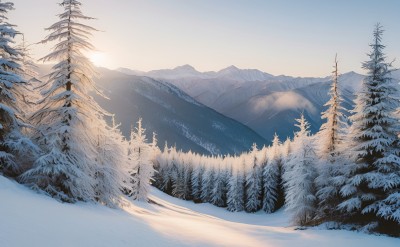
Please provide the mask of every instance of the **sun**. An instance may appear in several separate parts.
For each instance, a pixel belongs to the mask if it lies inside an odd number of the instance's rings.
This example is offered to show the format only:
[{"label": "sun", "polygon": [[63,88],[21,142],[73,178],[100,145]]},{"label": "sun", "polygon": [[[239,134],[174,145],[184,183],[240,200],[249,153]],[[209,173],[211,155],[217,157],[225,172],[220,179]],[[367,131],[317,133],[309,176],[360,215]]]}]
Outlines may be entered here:
[{"label": "sun", "polygon": [[106,60],[105,57],[106,57],[104,52],[96,51],[92,52],[88,55],[88,56],[91,62],[96,66],[104,66]]}]

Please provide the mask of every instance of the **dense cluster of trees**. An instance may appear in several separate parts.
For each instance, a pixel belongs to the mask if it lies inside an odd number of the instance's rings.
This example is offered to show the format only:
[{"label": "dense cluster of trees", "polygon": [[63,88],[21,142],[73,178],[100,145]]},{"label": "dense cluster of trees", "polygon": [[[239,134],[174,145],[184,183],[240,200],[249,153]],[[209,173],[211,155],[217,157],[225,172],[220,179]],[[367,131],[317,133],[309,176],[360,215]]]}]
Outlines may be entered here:
[{"label": "dense cluster of trees", "polygon": [[52,51],[40,60],[55,63],[45,82],[36,79],[35,67],[25,43],[17,47],[13,46],[16,36],[23,35],[15,30],[13,25],[7,22],[7,12],[13,9],[13,4],[0,2],[0,95],[0,172],[19,181],[50,195],[59,200],[68,202],[83,201],[95,201],[113,207],[120,204],[122,191],[139,200],[146,200],[154,170],[150,159],[152,146],[146,142],[140,120],[137,129],[132,131],[131,139],[127,142],[120,132],[117,125],[110,126],[107,122],[112,116],[100,107],[89,94],[90,91],[97,91],[92,78],[95,73],[92,64],[84,53],[94,49],[89,40],[91,33],[97,30],[83,23],[93,18],[84,15],[80,9],[81,3],[76,0],[65,0],[60,4],[64,11],[58,15],[59,21],[47,28],[50,33],[41,43],[55,43]]},{"label": "dense cluster of trees", "polygon": [[89,40],[91,33],[97,30],[83,23],[93,18],[83,15],[78,0],[65,0],[60,4],[64,10],[59,16],[59,20],[47,29],[50,33],[41,43],[55,42],[53,50],[40,60],[56,62],[51,72],[43,82],[36,78],[35,68],[26,45],[14,46],[16,36],[21,35],[7,19],[7,12],[13,9],[13,3],[0,2],[0,172],[62,201],[68,202],[83,201],[95,201],[111,207],[119,206],[123,192],[134,199],[147,201],[151,183],[163,191],[176,197],[197,202],[208,202],[231,211],[255,212],[260,210],[271,213],[284,206],[292,216],[294,225],[311,225],[331,221],[382,232],[399,235],[400,219],[400,112],[398,84],[391,78],[392,66],[386,60],[381,40],[383,31],[379,24],[375,28],[369,58],[363,65],[367,75],[356,98],[349,122],[344,120],[345,110],[341,104],[342,100],[339,86],[338,63],[336,58],[326,111],[321,114],[326,121],[317,134],[311,135],[307,121],[302,114],[297,121],[298,130],[292,140],[288,139],[282,144],[276,134],[271,146],[258,149],[255,144],[249,152],[236,156],[223,156],[209,157],[189,152],[183,153],[166,145],[162,153],[157,147],[157,141],[154,133],[152,143],[148,142],[140,119],[128,140],[123,137],[113,120],[111,126],[106,120],[114,117],[99,106],[88,93],[96,90],[92,77],[95,72],[84,52],[94,49]]},{"label": "dense cluster of trees", "polygon": [[338,63],[336,57],[329,95],[330,99],[326,104],[327,110],[321,114],[325,122],[318,133],[311,135],[309,125],[303,115],[297,120],[298,131],[292,140],[286,140],[282,145],[275,135],[272,146],[259,149],[254,145],[250,152],[238,156],[212,157],[201,156],[197,154],[177,152],[175,148],[165,147],[163,152],[158,156],[156,186],[163,191],[176,197],[197,202],[208,202],[220,207],[225,207],[230,211],[240,211],[253,212],[261,210],[271,213],[283,206],[292,215],[293,223],[297,225],[313,225],[332,221],[349,225],[353,227],[399,235],[400,219],[400,110],[399,85],[391,77],[392,67],[386,60],[381,41],[383,31],[379,23],[374,30],[369,60],[363,63],[363,67],[368,73],[363,82],[362,89],[356,96],[354,108],[351,112],[350,121],[345,120],[346,111],[341,104],[342,100],[339,85]]}]

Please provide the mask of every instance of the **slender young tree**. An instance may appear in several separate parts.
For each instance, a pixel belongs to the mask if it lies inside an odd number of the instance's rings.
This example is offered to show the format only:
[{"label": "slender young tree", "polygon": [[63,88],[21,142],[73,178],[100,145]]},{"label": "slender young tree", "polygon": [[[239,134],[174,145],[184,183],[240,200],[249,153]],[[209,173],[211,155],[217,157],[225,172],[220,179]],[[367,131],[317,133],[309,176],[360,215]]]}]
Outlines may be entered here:
[{"label": "slender young tree", "polygon": [[17,176],[26,169],[24,162],[24,157],[32,157],[31,151],[37,150],[30,140],[21,134],[21,128],[25,125],[21,118],[21,112],[17,109],[23,100],[23,96],[20,85],[27,83],[22,77],[23,72],[21,62],[23,54],[20,50],[13,47],[14,39],[16,35],[20,33],[15,30],[15,26],[9,23],[7,18],[8,12],[14,9],[12,2],[0,2],[0,57],[0,112],[0,170],[6,174],[12,176]]},{"label": "slender young tree", "polygon": [[400,131],[399,119],[395,111],[399,109],[398,86],[391,77],[392,65],[386,62],[382,40],[383,29],[381,25],[377,24],[373,33],[373,41],[370,46],[369,60],[363,63],[363,67],[366,71],[367,75],[363,82],[361,91],[357,95],[353,112],[350,139],[353,146],[351,150],[354,162],[344,167],[347,178],[345,185],[341,189],[341,194],[345,200],[338,206],[354,221],[364,224],[374,221],[382,228],[386,224],[397,222],[397,228],[400,223],[399,211],[400,171],[400,148],[398,135]]},{"label": "slender young tree", "polygon": [[[94,100],[88,93],[96,90],[92,77],[94,73],[92,64],[84,54],[85,51],[94,49],[89,40],[91,34],[95,29],[81,22],[94,19],[84,15],[80,9],[81,3],[76,0],[63,0],[60,5],[64,8],[64,12],[58,15],[60,20],[46,29],[51,32],[41,43],[57,42],[51,53],[41,59],[42,62],[52,61],[56,62],[46,82],[41,86],[43,98],[38,102],[41,106],[32,116],[30,120],[36,127],[34,138],[39,145],[43,149],[43,153],[36,159],[32,169],[24,173],[22,178],[25,182],[33,184],[58,199],[65,201],[73,202],[77,200],[94,201],[100,198],[118,197],[121,195],[105,195],[99,196],[99,193],[108,193],[109,191],[96,191],[96,174],[99,163],[99,150],[97,145],[100,132],[109,130],[98,131],[99,128],[106,126],[104,118],[107,114]],[[110,169],[101,169],[105,171],[109,171],[125,164],[115,164],[119,159],[102,164],[110,165]],[[114,176],[118,173],[104,173],[103,176]],[[108,177],[107,181],[116,181],[120,179]],[[119,183],[111,186],[119,187]]]},{"label": "slender young tree", "polygon": [[152,154],[152,148],[147,142],[144,128],[142,128],[142,118],[137,123],[137,127],[131,131],[131,136],[129,144],[129,157],[131,165],[130,173],[132,180],[132,189],[130,195],[133,199],[141,201],[148,201],[148,195],[150,190],[151,182],[153,178],[154,172],[153,163],[151,162]]},{"label": "slender young tree", "polygon": [[302,114],[300,119],[295,120],[299,123],[295,125],[301,129],[296,134],[293,143],[293,150],[288,159],[288,167],[291,169],[286,169],[283,177],[286,189],[286,194],[285,198],[286,204],[286,210],[292,214],[292,219],[293,223],[303,225],[307,224],[314,216],[316,208],[315,186],[314,182],[316,175],[315,166],[316,160],[315,149],[313,143],[313,141],[310,136],[309,125]]},{"label": "slender young tree", "polygon": [[335,58],[334,69],[332,73],[332,83],[329,93],[330,97],[329,101],[325,104],[328,108],[324,113],[323,111],[321,118],[327,120],[321,127],[317,135],[318,148],[317,151],[319,157],[320,163],[316,180],[318,204],[317,218],[320,220],[324,218],[333,219],[337,212],[335,210],[339,202],[339,192],[341,184],[337,182],[340,181],[334,178],[339,174],[342,167],[340,164],[343,164],[343,152],[342,148],[344,136],[344,132],[347,127],[346,123],[343,120],[343,113],[345,110],[341,105],[343,100],[340,94],[338,81],[339,79],[337,55]]}]

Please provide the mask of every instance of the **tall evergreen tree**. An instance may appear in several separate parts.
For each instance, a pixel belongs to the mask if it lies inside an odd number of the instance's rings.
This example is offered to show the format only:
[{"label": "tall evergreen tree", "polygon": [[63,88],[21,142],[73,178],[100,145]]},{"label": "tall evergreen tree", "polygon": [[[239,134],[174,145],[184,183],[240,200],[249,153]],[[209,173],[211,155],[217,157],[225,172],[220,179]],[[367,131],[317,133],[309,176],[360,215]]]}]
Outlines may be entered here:
[{"label": "tall evergreen tree", "polygon": [[346,199],[338,206],[350,216],[352,220],[363,224],[373,221],[379,221],[382,228],[385,220],[400,223],[399,197],[400,185],[400,148],[398,135],[400,131],[399,121],[396,111],[399,107],[399,86],[391,77],[391,64],[386,62],[386,58],[383,51],[385,47],[382,43],[383,27],[378,23],[373,33],[373,41],[370,45],[371,51],[368,55],[370,59],[363,63],[363,67],[366,71],[367,75],[363,82],[361,90],[358,94],[355,102],[354,114],[351,118],[352,123],[350,139],[353,146],[352,151],[354,163],[347,165],[345,171],[348,178],[345,185],[341,188],[341,194]]},{"label": "tall evergreen tree", "polygon": [[261,199],[262,185],[262,172],[261,168],[260,159],[257,157],[258,151],[256,144],[254,143],[246,161],[248,163],[246,171],[246,189],[245,208],[247,212],[255,212],[261,209],[262,203]]},{"label": "tall evergreen tree", "polygon": [[204,176],[202,176],[201,195],[201,200],[204,202],[211,202],[211,197],[214,184],[214,182],[216,175],[215,167],[212,164],[212,159],[208,159],[205,168]]},{"label": "tall evergreen tree", "polygon": [[22,78],[23,71],[21,66],[21,62],[23,55],[21,50],[14,48],[13,45],[15,36],[19,33],[15,30],[15,26],[9,23],[7,18],[8,12],[14,9],[12,2],[0,2],[0,65],[0,155],[0,170],[9,175],[14,176],[18,175],[25,170],[23,158],[25,158],[33,155],[29,151],[37,150],[30,140],[21,134],[21,129],[24,125],[20,118],[21,113],[17,108],[19,104],[23,101],[23,96],[21,89],[18,85],[25,84],[26,81]]},{"label": "tall evergreen tree", "polygon": [[[44,151],[36,160],[32,169],[23,174],[23,180],[34,184],[56,198],[66,201],[74,201],[78,200],[93,201],[104,196],[99,197],[98,193],[108,193],[108,191],[95,191],[97,166],[99,157],[99,150],[96,145],[100,133],[108,130],[97,131],[101,126],[105,127],[104,118],[107,114],[94,100],[88,93],[96,90],[92,77],[95,73],[92,64],[84,54],[86,51],[94,49],[89,40],[91,34],[95,29],[80,22],[94,19],[84,15],[80,9],[81,3],[76,0],[63,0],[60,5],[64,8],[64,12],[58,15],[59,21],[50,26],[47,30],[51,32],[41,43],[45,44],[51,42],[58,41],[51,53],[41,59],[42,62],[53,61],[57,62],[48,76],[48,80],[41,86],[43,98],[38,102],[42,107],[32,115],[31,121],[36,127],[34,138]],[[111,168],[102,170],[109,171],[125,164],[108,164]],[[116,173],[105,173],[104,176],[115,176]],[[116,181],[120,178],[111,178],[107,181]],[[120,195],[108,195],[116,198]],[[110,160],[117,163],[119,160]],[[112,186],[118,187],[119,183]]]},{"label": "tall evergreen tree", "polygon": [[263,170],[264,184],[263,182],[264,190],[263,210],[267,213],[272,213],[277,209],[278,205],[278,201],[283,195],[283,191],[281,187],[281,176],[282,156],[280,150],[280,142],[277,134],[275,134],[272,146],[268,151],[267,163]]},{"label": "tall evergreen tree", "polygon": [[176,163],[176,169],[173,178],[172,195],[178,198],[187,200],[191,199],[191,193],[192,195],[191,187],[191,183],[192,167],[191,162],[192,154],[190,150],[187,154],[180,152],[179,151],[177,159],[174,160],[178,163]]},{"label": "tall evergreen tree", "polygon": [[228,181],[227,202],[227,210],[234,212],[239,212],[245,210],[245,168],[246,166],[244,157],[238,157],[232,168],[232,175]]},{"label": "tall evergreen tree", "polygon": [[318,219],[324,218],[333,219],[336,213],[335,209],[336,209],[339,200],[340,180],[334,179],[341,171],[343,160],[343,146],[344,132],[347,127],[345,122],[343,120],[343,112],[346,110],[341,106],[342,100],[343,102],[339,89],[339,83],[338,64],[337,57],[335,57],[335,61],[331,87],[329,93],[330,97],[329,101],[324,105],[328,107],[326,111],[322,113],[321,118],[327,120],[321,127],[317,135],[318,146],[317,151],[321,165],[318,166],[318,177],[316,178],[317,192],[317,196],[319,205],[317,215]]},{"label": "tall evergreen tree", "polygon": [[203,164],[205,159],[204,156],[202,156],[196,155],[196,156],[193,161],[194,161],[193,169],[191,178],[192,194],[193,200],[196,202],[201,202],[201,189],[202,179],[204,172],[205,169]]},{"label": "tall evergreen tree", "polygon": [[292,153],[289,155],[288,164],[289,169],[285,169],[283,177],[286,189],[285,202],[286,200],[286,210],[292,214],[293,223],[303,225],[308,223],[314,216],[316,208],[315,186],[314,182],[316,175],[315,167],[316,159],[314,144],[310,136],[309,125],[302,114],[300,119],[295,119],[298,123],[296,126],[300,128],[294,137]]}]

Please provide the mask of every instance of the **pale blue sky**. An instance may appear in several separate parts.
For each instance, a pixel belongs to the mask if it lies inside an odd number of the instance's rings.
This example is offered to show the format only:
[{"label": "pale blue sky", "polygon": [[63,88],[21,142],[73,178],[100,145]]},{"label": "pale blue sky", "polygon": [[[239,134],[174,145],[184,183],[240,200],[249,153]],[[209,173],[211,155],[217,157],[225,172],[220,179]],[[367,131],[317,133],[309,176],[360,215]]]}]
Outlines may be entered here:
[{"label": "pale blue sky", "polygon": [[[95,55],[97,64],[110,68],[125,67],[140,70],[146,70],[165,68],[172,68],[179,65],[190,64],[201,71],[218,70],[233,64],[241,68],[256,68],[276,75],[283,74],[295,76],[325,76],[330,74],[335,54],[337,51],[342,72],[353,71],[362,72],[360,63],[365,60],[375,22],[381,22],[385,29],[384,42],[389,59],[400,58],[400,0],[214,0],[81,0],[83,13],[99,19],[89,24],[103,31],[95,34],[92,41],[100,52]],[[57,20],[56,15],[63,10],[57,4],[62,0],[13,0],[16,9],[10,16],[10,22],[17,24],[20,31],[24,32],[29,42],[38,42],[46,36],[44,28],[49,26]],[[39,57],[45,55],[49,48],[41,45],[33,48],[34,56]],[[400,67],[400,62],[395,62],[396,67]]]}]

